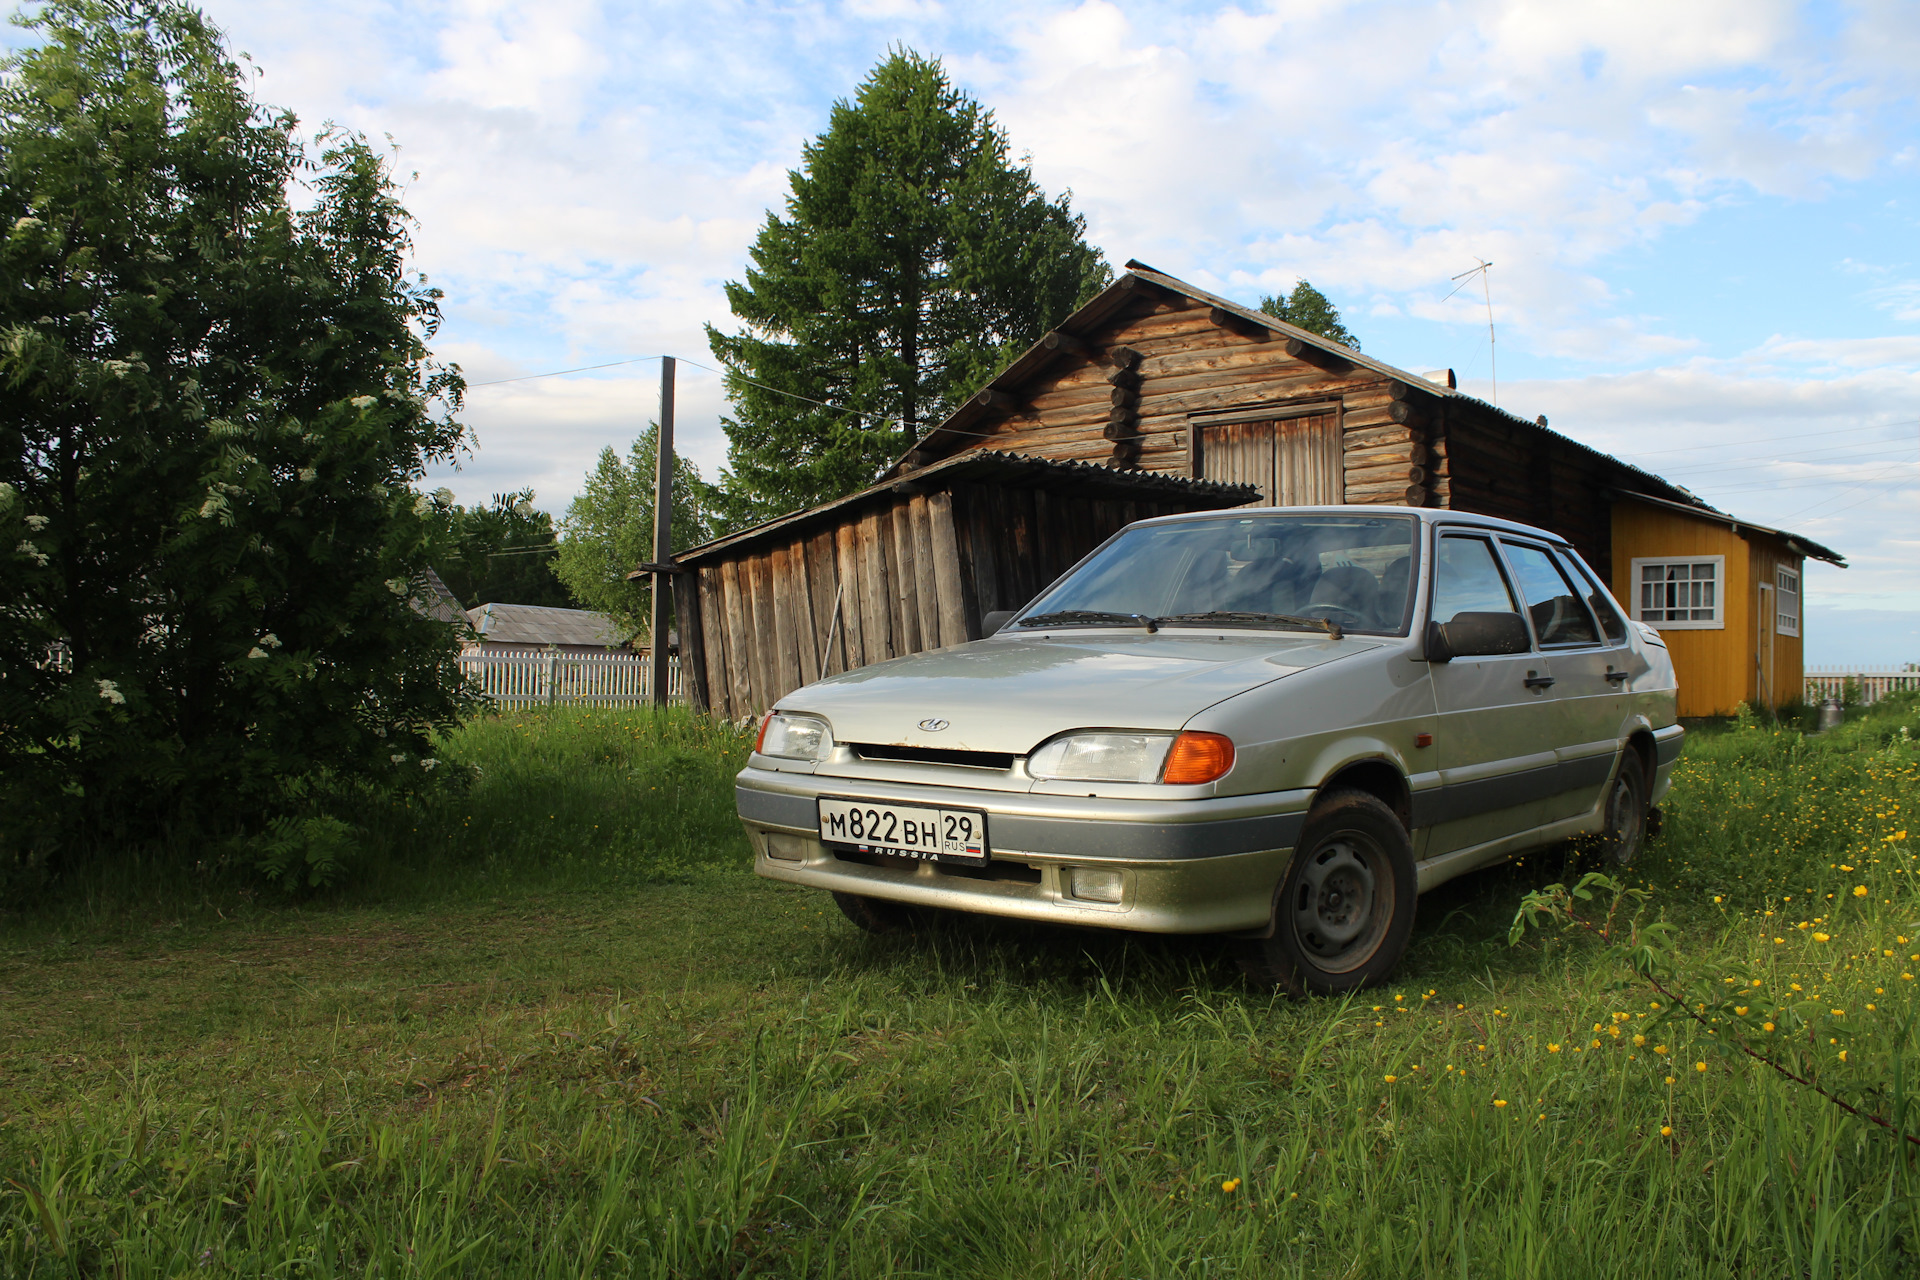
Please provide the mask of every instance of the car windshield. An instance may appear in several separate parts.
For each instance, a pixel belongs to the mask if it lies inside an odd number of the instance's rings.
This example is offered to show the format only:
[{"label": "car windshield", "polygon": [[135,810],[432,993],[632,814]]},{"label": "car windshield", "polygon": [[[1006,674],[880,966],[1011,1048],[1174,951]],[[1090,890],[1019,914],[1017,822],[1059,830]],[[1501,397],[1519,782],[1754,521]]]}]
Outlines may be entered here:
[{"label": "car windshield", "polygon": [[1405,634],[1411,607],[1416,522],[1412,517],[1270,514],[1206,518],[1142,526],[1125,531],[1021,613],[1019,626],[1098,625],[1212,625],[1312,629],[1324,620],[1346,631]]}]

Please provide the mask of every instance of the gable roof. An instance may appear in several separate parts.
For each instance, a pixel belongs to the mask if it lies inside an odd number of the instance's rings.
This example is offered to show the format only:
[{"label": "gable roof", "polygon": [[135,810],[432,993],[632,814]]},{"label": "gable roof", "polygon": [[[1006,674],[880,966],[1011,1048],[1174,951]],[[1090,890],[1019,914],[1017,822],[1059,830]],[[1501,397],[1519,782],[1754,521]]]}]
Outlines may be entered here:
[{"label": "gable roof", "polygon": [[1799,553],[1845,567],[1844,556],[1810,539],[1738,519],[1709,505],[1684,487],[1481,399],[1427,377],[1392,366],[1314,332],[1219,296],[1130,258],[1120,277],[1035,343],[938,424],[927,430],[882,476],[883,483],[909,473],[917,477],[930,468],[910,465],[910,459],[949,451],[989,434],[976,429],[979,420],[993,413],[991,391],[1013,392],[1041,373],[1066,351],[1076,348],[1140,294],[1143,283],[1198,302],[1360,368],[1371,370],[1441,402],[1454,401],[1527,432],[1535,433],[1613,471],[1618,494],[1782,539]]},{"label": "gable roof", "polygon": [[467,616],[483,641],[618,648],[625,646],[629,638],[608,615],[596,611],[502,603],[487,603],[468,611]]},{"label": "gable roof", "polygon": [[1457,401],[1520,429],[1539,434],[1632,479],[1634,485],[1672,501],[1705,507],[1691,492],[1660,477],[1480,399],[1417,374],[1392,366],[1309,330],[1222,297],[1130,259],[1125,273],[1007,366],[939,424],[929,429],[884,475],[890,478],[917,469],[908,465],[914,454],[943,453],[986,434],[973,428],[992,412],[988,391],[1014,392],[1061,356],[1061,344],[1049,345],[1055,334],[1065,335],[1068,345],[1076,345],[1139,296],[1142,283],[1182,296],[1304,345],[1356,367],[1368,369],[1442,402]]},{"label": "gable roof", "polygon": [[412,608],[423,615],[459,628],[463,630],[470,625],[466,611],[434,569],[430,565],[413,578],[409,602]]}]

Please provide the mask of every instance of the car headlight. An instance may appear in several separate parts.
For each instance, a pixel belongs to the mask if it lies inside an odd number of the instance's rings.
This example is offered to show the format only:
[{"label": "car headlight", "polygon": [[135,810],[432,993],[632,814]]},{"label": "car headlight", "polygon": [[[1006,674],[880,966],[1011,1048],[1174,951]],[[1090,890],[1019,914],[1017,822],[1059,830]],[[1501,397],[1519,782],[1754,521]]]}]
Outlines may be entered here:
[{"label": "car headlight", "polygon": [[1028,757],[1027,770],[1034,778],[1049,780],[1197,784],[1215,781],[1231,769],[1234,757],[1233,743],[1223,735],[1188,731],[1177,734],[1166,733],[1088,732],[1066,734],[1047,742]]},{"label": "car headlight", "polygon": [[768,714],[762,725],[755,749],[756,753],[781,758],[816,761],[826,760],[834,746],[831,728],[827,721],[817,716],[776,711]]}]

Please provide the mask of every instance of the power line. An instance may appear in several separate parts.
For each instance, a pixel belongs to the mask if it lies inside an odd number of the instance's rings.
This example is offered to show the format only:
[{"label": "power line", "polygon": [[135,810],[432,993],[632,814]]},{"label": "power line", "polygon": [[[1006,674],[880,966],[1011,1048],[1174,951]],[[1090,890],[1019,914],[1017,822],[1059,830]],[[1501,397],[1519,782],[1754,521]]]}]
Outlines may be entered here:
[{"label": "power line", "polygon": [[661,356],[656,355],[619,360],[603,364],[515,377],[467,384],[469,390],[479,388],[567,375],[575,373],[605,369],[654,360],[661,359]]}]

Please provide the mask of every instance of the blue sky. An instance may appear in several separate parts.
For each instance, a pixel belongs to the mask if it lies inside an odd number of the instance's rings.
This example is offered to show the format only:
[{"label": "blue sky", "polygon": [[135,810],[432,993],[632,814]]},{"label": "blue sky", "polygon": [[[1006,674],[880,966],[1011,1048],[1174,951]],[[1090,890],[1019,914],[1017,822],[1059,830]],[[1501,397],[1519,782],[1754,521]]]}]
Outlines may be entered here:
[{"label": "blue sky", "polygon": [[[941,57],[958,84],[991,107],[1050,192],[1069,188],[1110,261],[1133,257],[1248,302],[1306,276],[1336,300],[1369,353],[1415,371],[1453,366],[1470,392],[1491,396],[1485,305],[1476,287],[1447,298],[1452,275],[1490,258],[1501,405],[1663,474],[1746,519],[1794,528],[1845,551],[1853,567],[1808,572],[1809,662],[1920,662],[1920,143],[1912,68],[1920,65],[1920,5],[1883,0],[1809,5],[1753,0],[1179,3],[866,1],[819,4],[211,0],[205,8],[257,62],[262,100],[394,139],[418,229],[418,262],[449,295],[438,351],[480,382],[665,352],[711,365],[700,326],[730,322],[722,292],[809,136],[893,44]],[[637,364],[591,374],[474,387],[467,416],[479,448],[449,483],[466,501],[530,483],[544,506],[561,511],[602,445],[624,448],[653,412],[657,365]],[[681,446],[709,473],[725,458],[717,379],[682,366]]]}]

